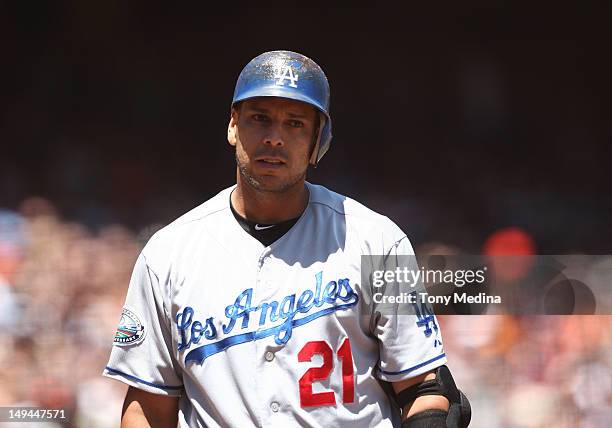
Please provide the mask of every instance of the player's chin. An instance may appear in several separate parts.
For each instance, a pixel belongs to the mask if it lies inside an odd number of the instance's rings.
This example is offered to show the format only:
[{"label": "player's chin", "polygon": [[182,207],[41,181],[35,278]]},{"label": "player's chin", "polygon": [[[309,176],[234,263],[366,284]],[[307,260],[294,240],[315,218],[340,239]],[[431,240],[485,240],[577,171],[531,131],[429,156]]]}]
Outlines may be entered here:
[{"label": "player's chin", "polygon": [[281,164],[277,165],[255,165],[251,170],[253,174],[263,180],[278,181],[283,181],[288,179],[291,175],[290,169],[288,168],[286,164]]},{"label": "player's chin", "polygon": [[274,192],[280,191],[287,187],[287,182],[283,178],[276,175],[259,175],[255,178],[258,184],[259,190]]},{"label": "player's chin", "polygon": [[261,191],[280,193],[287,191],[305,179],[306,171],[296,173],[285,163],[283,167],[271,169],[264,167],[260,167],[257,165],[250,164],[248,168],[241,169],[241,173],[254,188]]},{"label": "player's chin", "polygon": [[283,177],[276,175],[259,175],[255,177],[254,176],[256,184],[255,187],[259,190],[265,192],[277,193],[281,193],[285,192],[294,187],[297,181],[295,177]]},{"label": "player's chin", "polygon": [[251,169],[253,174],[258,177],[262,179],[266,179],[274,181],[283,181],[288,179],[291,175],[290,170],[286,164],[257,164]]}]

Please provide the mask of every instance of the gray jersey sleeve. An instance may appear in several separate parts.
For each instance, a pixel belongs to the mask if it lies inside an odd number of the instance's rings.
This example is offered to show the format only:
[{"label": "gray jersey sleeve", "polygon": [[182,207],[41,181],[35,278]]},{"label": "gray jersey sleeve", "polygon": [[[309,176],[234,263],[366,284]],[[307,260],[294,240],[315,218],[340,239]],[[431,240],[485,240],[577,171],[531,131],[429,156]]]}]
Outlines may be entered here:
[{"label": "gray jersey sleeve", "polygon": [[134,267],[125,303],[114,339],[109,361],[104,371],[105,376],[119,380],[129,385],[152,393],[173,396],[181,396],[183,389],[181,375],[172,352],[172,342],[170,326],[158,277],[147,264],[145,256],[141,253]]},{"label": "gray jersey sleeve", "polygon": [[[411,293],[417,297],[416,303],[402,302],[394,302],[374,303],[371,328],[373,333],[379,342],[380,359],[377,374],[380,379],[392,382],[410,378],[421,374],[446,363],[446,359],[439,324],[430,305],[419,304],[419,293],[426,292],[420,280],[416,285],[412,282],[404,282],[391,284],[382,290],[385,296],[405,296]],[[417,272],[419,268],[413,249],[407,237],[402,237],[391,249],[383,263],[385,270],[394,270],[399,266],[403,271],[404,267]]]}]

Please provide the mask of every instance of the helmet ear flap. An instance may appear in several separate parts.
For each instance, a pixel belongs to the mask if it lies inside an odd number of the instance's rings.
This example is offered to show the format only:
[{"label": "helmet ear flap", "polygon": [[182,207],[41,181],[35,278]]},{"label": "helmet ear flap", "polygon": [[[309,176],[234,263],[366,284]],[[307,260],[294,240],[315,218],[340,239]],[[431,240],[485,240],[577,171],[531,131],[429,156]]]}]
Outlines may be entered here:
[{"label": "helmet ear flap", "polygon": [[318,166],[318,162],[320,158],[319,155],[321,144],[322,132],[324,128],[327,121],[326,117],[323,113],[319,111],[318,114],[318,127],[316,140],[310,158],[309,163],[316,168]]},{"label": "helmet ear flap", "polygon": [[316,168],[323,155],[328,151],[332,137],[331,132],[331,122],[327,116],[327,115],[319,111],[319,126],[317,138],[316,143],[311,155],[310,160],[310,164]]}]

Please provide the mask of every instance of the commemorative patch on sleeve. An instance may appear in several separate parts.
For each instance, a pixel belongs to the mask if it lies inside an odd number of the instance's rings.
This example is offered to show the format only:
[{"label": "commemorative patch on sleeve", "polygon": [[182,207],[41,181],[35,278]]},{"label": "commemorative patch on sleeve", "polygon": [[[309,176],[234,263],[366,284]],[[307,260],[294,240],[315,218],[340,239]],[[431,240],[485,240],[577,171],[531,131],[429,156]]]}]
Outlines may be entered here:
[{"label": "commemorative patch on sleeve", "polygon": [[144,326],[140,320],[134,312],[124,307],[122,310],[120,321],[114,337],[114,343],[118,345],[129,345],[138,343],[143,340],[145,332]]}]

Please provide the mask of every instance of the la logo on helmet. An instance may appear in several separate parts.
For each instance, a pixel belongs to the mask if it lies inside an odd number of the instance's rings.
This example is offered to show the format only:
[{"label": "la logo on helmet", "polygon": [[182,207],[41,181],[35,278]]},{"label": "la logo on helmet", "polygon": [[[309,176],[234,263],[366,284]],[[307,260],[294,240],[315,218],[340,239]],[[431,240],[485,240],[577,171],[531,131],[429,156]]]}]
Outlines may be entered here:
[{"label": "la logo on helmet", "polygon": [[294,88],[298,88],[296,82],[299,76],[293,73],[293,71],[291,67],[287,65],[283,66],[284,67],[279,67],[276,71],[275,77],[276,81],[275,84],[280,86],[284,86],[285,79],[289,80],[289,86]]}]

